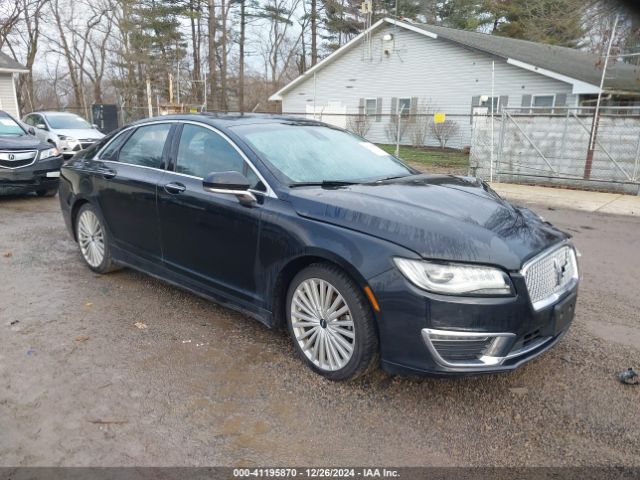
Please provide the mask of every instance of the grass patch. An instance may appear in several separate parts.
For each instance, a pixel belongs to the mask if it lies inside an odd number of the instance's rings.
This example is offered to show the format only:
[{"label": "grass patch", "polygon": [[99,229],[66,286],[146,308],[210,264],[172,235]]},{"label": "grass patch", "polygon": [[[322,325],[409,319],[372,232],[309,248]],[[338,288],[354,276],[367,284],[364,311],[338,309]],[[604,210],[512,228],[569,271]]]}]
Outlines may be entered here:
[{"label": "grass patch", "polygon": [[[434,166],[451,168],[456,169],[466,169],[469,165],[469,155],[461,151],[453,149],[438,149],[430,147],[414,147],[401,145],[399,155],[401,159],[407,162],[411,162]],[[378,146],[387,152],[393,155],[395,152],[395,145],[389,144],[379,144]]]}]

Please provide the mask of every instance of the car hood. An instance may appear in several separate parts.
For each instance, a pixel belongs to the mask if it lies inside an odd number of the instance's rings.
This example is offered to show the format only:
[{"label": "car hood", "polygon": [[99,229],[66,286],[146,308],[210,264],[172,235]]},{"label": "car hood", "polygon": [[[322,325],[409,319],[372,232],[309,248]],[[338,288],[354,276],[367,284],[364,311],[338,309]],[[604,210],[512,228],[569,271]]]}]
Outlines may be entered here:
[{"label": "car hood", "polygon": [[302,187],[290,190],[290,201],[299,215],[316,220],[337,225],[393,242],[412,250],[424,258],[498,265],[511,271],[520,269],[525,261],[548,246],[568,238],[566,234],[558,230],[529,210],[516,207],[500,198],[486,183],[473,178],[438,175],[416,175],[394,180],[334,188]]},{"label": "car hood", "polygon": [[30,135],[18,136],[0,136],[0,150],[18,150],[43,149],[52,146],[35,137]]},{"label": "car hood", "polygon": [[99,139],[105,136],[104,134],[95,129],[53,129],[52,131],[57,135],[63,135],[72,137],[76,139]]}]

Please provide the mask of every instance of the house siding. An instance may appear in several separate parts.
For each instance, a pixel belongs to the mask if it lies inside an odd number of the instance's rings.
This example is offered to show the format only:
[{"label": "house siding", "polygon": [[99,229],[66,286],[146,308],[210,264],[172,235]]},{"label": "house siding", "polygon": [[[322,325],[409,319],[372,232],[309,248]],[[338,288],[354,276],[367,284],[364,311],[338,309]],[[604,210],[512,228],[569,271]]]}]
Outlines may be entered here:
[{"label": "house siding", "polygon": [[17,102],[14,85],[13,74],[9,73],[0,73],[0,109],[8,113],[17,118],[19,118],[19,114],[17,106]]},{"label": "house siding", "polygon": [[[439,38],[435,39],[400,27],[386,25],[372,34],[370,57],[366,52],[366,43],[361,40],[338,58],[319,69],[315,74],[297,85],[283,95],[282,113],[305,114],[312,115],[314,104],[317,114],[322,113],[322,120],[345,127],[345,119],[339,119],[340,112],[357,115],[361,98],[382,98],[381,115],[372,118],[367,138],[376,142],[390,142],[385,131],[393,105],[401,98],[419,98],[421,103],[428,103],[431,111],[446,112],[447,118],[458,123],[460,132],[449,146],[459,147],[470,144],[472,103],[474,98],[491,94],[492,61],[495,61],[494,94],[511,107],[521,107],[523,99],[530,99],[537,95],[553,95],[571,105],[577,105],[577,96],[572,94],[572,85],[507,64],[505,60]],[[383,53],[384,34],[393,34],[393,51],[389,56]],[[401,142],[410,143],[409,135],[405,135]],[[426,144],[434,144],[435,138],[427,138]]]}]

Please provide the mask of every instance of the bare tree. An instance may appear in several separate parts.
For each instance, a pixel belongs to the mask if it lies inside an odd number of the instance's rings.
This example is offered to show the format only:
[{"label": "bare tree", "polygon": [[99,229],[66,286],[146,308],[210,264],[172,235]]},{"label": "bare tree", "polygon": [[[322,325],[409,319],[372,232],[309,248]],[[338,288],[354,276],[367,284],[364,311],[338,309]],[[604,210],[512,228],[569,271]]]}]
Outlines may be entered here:
[{"label": "bare tree", "polygon": [[347,124],[347,130],[352,132],[361,137],[365,138],[369,131],[371,127],[371,117],[367,115],[363,112],[359,112],[357,115],[353,115],[348,117]]},{"label": "bare tree", "polygon": [[48,4],[49,0],[17,0],[20,12],[20,21],[15,23],[13,30],[16,36],[15,42],[9,42],[5,36],[5,41],[13,57],[17,60],[21,60],[19,52],[24,51],[23,62],[29,72],[18,77],[18,87],[17,89],[18,101],[21,110],[34,110],[35,101],[34,94],[34,79],[32,69],[35,61],[40,39],[42,34],[41,29],[41,23],[45,6]]},{"label": "bare tree", "polygon": [[408,117],[404,117],[399,118],[399,115],[390,115],[389,121],[385,127],[385,134],[387,138],[390,143],[396,143],[399,141],[401,142],[405,135],[411,122]]},{"label": "bare tree", "polygon": [[431,122],[431,132],[438,141],[440,145],[440,147],[444,149],[449,140],[459,133],[459,127],[458,123],[452,120],[446,120],[445,122],[439,123]]},{"label": "bare tree", "polygon": [[409,130],[409,136],[412,146],[419,147],[424,145],[432,120],[431,116],[434,111],[434,107],[432,104],[431,99],[426,100],[420,99],[416,108],[416,112],[408,128]]}]

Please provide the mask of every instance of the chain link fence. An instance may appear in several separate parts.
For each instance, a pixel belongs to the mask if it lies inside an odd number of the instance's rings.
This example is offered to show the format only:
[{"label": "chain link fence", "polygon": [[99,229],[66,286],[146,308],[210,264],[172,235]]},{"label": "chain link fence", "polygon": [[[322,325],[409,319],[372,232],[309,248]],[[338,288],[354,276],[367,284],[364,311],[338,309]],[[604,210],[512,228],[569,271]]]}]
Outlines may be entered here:
[{"label": "chain link fence", "polygon": [[474,118],[471,138],[470,169],[472,174],[487,180],[560,186],[636,194],[640,194],[640,109],[636,107],[602,107],[594,129],[594,107],[584,107],[553,109],[506,109],[492,118],[488,116]]}]

